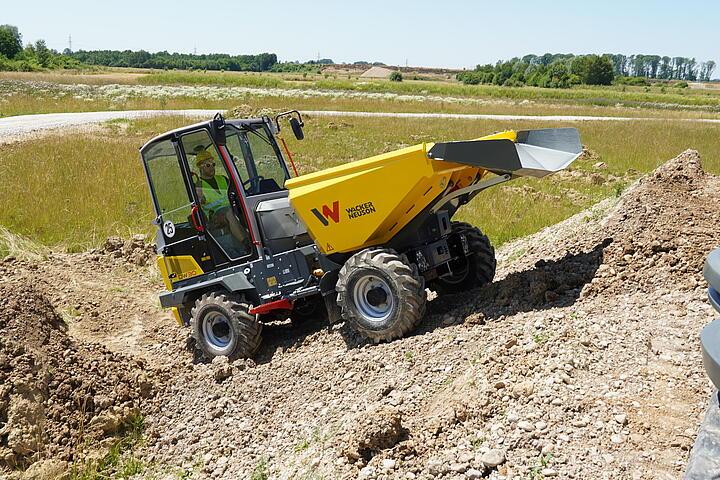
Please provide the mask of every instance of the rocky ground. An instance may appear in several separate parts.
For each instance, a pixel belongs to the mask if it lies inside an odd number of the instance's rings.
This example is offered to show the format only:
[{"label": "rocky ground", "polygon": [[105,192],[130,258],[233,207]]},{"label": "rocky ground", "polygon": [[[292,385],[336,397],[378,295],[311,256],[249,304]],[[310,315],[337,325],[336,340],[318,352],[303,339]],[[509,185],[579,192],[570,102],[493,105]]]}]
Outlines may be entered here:
[{"label": "rocky ground", "polygon": [[[102,250],[80,254],[52,254],[40,263],[8,259],[1,264],[0,293],[11,302],[0,314],[0,466],[40,468],[44,459],[74,461],[89,449],[73,447],[82,436],[75,425],[99,425],[104,411],[110,411],[120,430],[138,411],[144,416],[145,440],[134,453],[146,467],[139,477],[156,478],[419,478],[639,478],[681,478],[710,390],[701,362],[698,332],[712,317],[701,273],[704,256],[720,243],[715,210],[720,193],[720,178],[703,173],[697,153],[687,150],[622,194],[562,223],[499,249],[499,273],[493,285],[463,294],[433,299],[422,327],[412,337],[380,345],[367,344],[340,325],[329,327],[320,320],[293,327],[288,321],[265,328],[265,343],[255,360],[197,362],[187,347],[187,330],[177,329],[168,315],[157,307],[157,293],[162,287],[144,242],[111,240]],[[100,428],[90,438],[101,439],[118,433]],[[83,400],[93,408],[79,411],[73,404]],[[31,421],[19,411],[32,411],[41,422]]]}]

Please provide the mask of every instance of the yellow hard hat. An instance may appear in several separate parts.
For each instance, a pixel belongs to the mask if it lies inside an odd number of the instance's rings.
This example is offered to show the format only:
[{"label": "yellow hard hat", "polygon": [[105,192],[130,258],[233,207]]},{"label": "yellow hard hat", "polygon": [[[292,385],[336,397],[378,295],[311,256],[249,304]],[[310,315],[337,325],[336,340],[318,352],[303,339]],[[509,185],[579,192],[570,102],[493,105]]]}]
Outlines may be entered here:
[{"label": "yellow hard hat", "polygon": [[196,165],[199,167],[201,163],[202,163],[208,160],[213,160],[213,156],[206,150],[200,150],[196,155]]}]

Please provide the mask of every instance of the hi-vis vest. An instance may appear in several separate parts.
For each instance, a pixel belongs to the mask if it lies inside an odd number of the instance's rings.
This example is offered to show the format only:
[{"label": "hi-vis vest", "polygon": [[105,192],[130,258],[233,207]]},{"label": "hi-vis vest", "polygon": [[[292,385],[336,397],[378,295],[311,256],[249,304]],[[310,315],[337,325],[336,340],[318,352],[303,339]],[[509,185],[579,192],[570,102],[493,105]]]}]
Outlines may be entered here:
[{"label": "hi-vis vest", "polygon": [[200,177],[199,184],[205,199],[205,203],[201,206],[207,214],[213,214],[221,208],[229,205],[228,195],[228,180],[223,176],[217,175],[214,177],[219,189],[215,190],[208,182],[201,178]]}]

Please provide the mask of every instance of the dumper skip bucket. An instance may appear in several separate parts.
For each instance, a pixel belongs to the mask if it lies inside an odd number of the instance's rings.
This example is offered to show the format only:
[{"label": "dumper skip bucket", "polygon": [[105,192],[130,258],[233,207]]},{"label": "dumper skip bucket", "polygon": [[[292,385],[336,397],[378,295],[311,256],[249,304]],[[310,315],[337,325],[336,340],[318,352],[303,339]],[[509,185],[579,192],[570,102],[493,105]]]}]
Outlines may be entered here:
[{"label": "dumper skip bucket", "polygon": [[567,167],[582,151],[578,131],[572,128],[517,131],[507,131],[468,141],[421,144],[298,177],[287,181],[290,202],[320,249],[326,254],[356,251],[370,246],[388,244],[397,233],[416,217],[458,203],[460,195],[469,197],[481,190],[519,176],[542,177]]}]

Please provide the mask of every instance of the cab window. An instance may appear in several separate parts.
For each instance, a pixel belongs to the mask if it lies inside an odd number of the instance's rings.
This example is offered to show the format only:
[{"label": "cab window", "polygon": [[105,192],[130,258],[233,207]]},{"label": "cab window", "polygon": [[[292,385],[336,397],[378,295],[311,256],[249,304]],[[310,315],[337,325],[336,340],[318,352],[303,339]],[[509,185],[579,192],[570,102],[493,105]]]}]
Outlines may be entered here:
[{"label": "cab window", "polygon": [[189,219],[192,207],[192,201],[185,183],[180,164],[174,146],[169,139],[150,146],[143,156],[154,197],[158,214],[161,218],[163,231],[168,242],[177,242],[193,236],[197,233],[191,225]]},{"label": "cab window", "polygon": [[229,126],[227,134],[227,147],[231,154],[242,179],[245,192],[248,196],[280,191],[285,189],[284,185],[286,180],[290,178],[287,170],[276,146],[263,125],[255,124],[243,129],[239,129],[233,126]]}]

